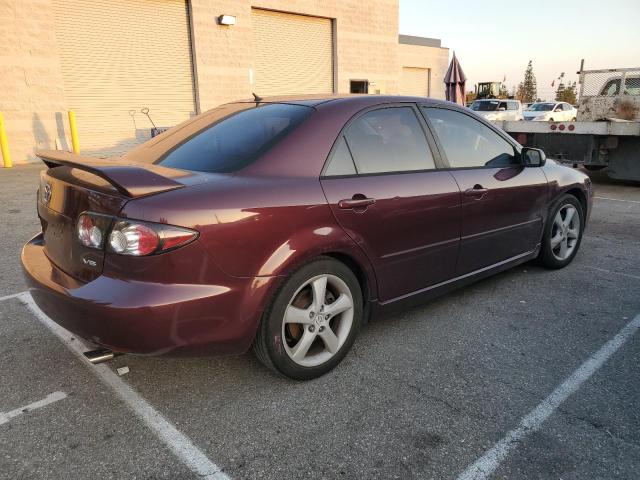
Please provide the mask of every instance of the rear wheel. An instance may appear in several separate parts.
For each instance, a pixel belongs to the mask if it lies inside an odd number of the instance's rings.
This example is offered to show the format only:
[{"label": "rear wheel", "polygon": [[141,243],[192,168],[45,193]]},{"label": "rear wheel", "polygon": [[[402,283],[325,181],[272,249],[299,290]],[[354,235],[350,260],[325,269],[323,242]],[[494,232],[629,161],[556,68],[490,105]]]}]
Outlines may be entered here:
[{"label": "rear wheel", "polygon": [[568,194],[563,196],[556,202],[545,227],[539,261],[548,268],[558,269],[567,266],[577,254],[581,241],[584,223],[584,213],[579,202],[574,196]]},{"label": "rear wheel", "polygon": [[253,350],[257,358],[268,368],[293,379],[306,380],[318,377],[332,369],[344,358],[354,341],[362,321],[362,293],[357,279],[351,270],[342,263],[327,257],[322,257],[302,267],[287,279],[268,310],[264,315],[254,341]]}]

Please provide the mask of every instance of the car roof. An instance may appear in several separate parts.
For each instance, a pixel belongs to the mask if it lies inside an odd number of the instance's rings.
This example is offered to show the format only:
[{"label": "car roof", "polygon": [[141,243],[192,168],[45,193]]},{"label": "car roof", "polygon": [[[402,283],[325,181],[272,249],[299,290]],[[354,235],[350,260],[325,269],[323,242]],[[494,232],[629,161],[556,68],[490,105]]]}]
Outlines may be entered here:
[{"label": "car roof", "polygon": [[483,102],[498,101],[498,102],[503,101],[519,102],[519,100],[515,99],[503,99],[496,98],[492,99],[478,99],[473,101]]},{"label": "car roof", "polygon": [[411,103],[422,102],[448,104],[452,103],[428,97],[395,95],[363,94],[337,94],[335,95],[296,95],[259,97],[259,99],[244,99],[231,103],[285,103],[302,105],[315,107],[322,104],[333,103],[356,103],[360,105],[367,104],[374,105],[382,103]]}]

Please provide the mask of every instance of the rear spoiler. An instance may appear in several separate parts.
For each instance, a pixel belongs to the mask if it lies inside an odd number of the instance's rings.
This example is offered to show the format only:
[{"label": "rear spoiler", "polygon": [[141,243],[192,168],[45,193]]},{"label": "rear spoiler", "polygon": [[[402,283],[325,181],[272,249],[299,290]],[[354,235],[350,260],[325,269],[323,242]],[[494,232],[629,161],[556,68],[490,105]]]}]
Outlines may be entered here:
[{"label": "rear spoiler", "polygon": [[65,166],[85,171],[100,177],[109,183],[122,195],[133,198],[184,187],[185,186],[169,177],[174,176],[180,176],[181,172],[149,164],[124,163],[119,159],[102,159],[77,155],[70,152],[54,150],[36,151],[36,155],[50,168]]}]

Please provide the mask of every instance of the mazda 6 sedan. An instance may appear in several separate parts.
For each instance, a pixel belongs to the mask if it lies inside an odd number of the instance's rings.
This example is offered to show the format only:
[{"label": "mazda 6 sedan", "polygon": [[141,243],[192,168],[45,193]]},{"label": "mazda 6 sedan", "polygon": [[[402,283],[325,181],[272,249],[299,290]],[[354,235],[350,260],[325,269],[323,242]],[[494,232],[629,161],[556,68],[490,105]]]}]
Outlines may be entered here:
[{"label": "mazda 6 sedan", "polygon": [[390,308],[419,302],[535,258],[549,269],[568,265],[577,253],[592,204],[591,184],[587,176],[546,159],[542,151],[519,146],[513,139],[471,111],[451,103],[416,97],[356,96],[351,97],[258,99],[223,105],[196,117],[113,159],[93,159],[58,151],[38,152],[48,167],[42,174],[36,203],[43,231],[25,245],[21,259],[34,300],[57,324],[111,352],[153,354],[183,351],[239,354],[251,349],[266,367],[294,379],[310,379],[328,372],[345,357],[362,325],[373,315]]}]

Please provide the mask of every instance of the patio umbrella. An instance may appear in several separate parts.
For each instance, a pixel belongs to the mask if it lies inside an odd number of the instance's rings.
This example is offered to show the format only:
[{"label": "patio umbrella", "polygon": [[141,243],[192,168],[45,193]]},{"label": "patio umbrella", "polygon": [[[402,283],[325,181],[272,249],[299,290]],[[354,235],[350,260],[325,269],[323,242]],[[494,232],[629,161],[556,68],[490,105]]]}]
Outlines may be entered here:
[{"label": "patio umbrella", "polygon": [[444,78],[446,98],[446,100],[465,106],[465,89],[466,77],[462,69],[454,52],[452,60]]}]

